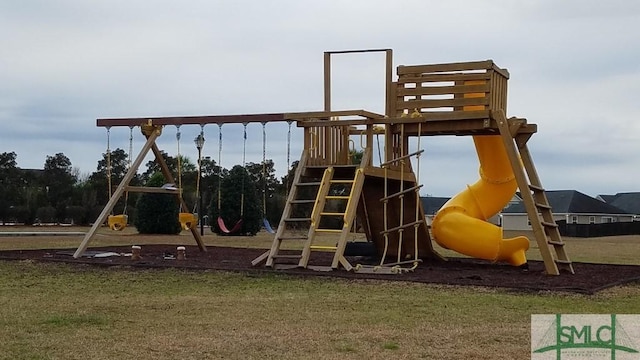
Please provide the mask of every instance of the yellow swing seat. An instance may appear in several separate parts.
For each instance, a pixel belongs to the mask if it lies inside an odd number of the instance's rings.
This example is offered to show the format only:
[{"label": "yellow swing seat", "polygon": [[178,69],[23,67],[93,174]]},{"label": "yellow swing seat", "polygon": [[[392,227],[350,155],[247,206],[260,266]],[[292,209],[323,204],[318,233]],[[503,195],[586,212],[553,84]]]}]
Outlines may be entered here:
[{"label": "yellow swing seat", "polygon": [[197,215],[196,215],[192,213],[181,212],[180,214],[179,212],[179,221],[181,225],[184,230],[189,230],[196,227],[198,222],[198,220]]},{"label": "yellow swing seat", "polygon": [[120,214],[122,215],[110,215],[108,218],[108,225],[111,230],[120,231],[124,230],[126,228],[128,221],[128,215],[124,214]]}]

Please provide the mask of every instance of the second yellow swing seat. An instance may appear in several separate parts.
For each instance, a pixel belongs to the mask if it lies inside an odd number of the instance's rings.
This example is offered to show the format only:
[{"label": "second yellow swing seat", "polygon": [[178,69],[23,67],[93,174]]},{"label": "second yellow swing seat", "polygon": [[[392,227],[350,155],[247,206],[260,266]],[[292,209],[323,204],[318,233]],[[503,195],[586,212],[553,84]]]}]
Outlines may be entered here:
[{"label": "second yellow swing seat", "polygon": [[111,230],[120,231],[124,230],[126,228],[128,221],[128,215],[124,214],[120,214],[122,215],[110,215],[108,218],[108,225]]},{"label": "second yellow swing seat", "polygon": [[182,229],[187,230],[197,227],[198,219],[196,214],[192,213],[181,212],[180,214],[179,212],[179,221],[182,227]]}]

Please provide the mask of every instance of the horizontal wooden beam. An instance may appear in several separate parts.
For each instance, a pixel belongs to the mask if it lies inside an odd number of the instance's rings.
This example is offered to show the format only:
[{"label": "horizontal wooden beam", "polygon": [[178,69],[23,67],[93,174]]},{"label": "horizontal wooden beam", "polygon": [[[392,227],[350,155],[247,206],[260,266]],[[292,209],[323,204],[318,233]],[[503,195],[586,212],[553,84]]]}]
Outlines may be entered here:
[{"label": "horizontal wooden beam", "polygon": [[354,110],[348,110],[326,111],[297,112],[295,113],[284,113],[286,119],[301,121],[302,120],[316,120],[325,121],[332,120],[331,118],[351,116],[357,116],[368,119],[377,119],[384,118],[384,115],[360,109]]},{"label": "horizontal wooden beam", "polygon": [[377,120],[367,119],[348,119],[346,120],[331,121],[321,120],[311,120],[301,121],[297,122],[297,127],[303,127],[301,128],[312,127],[321,127],[344,126],[372,125],[379,124],[383,123]]},{"label": "horizontal wooden beam", "polygon": [[149,193],[172,194],[177,194],[179,193],[179,189],[173,187],[169,188],[157,187],[150,187],[130,186],[126,186],[125,190],[130,192]]},{"label": "horizontal wooden beam", "polygon": [[277,113],[226,115],[182,116],[162,117],[109,118],[103,118],[97,119],[97,127],[137,126],[149,124],[160,126],[169,125],[195,125],[218,124],[235,124],[254,123],[295,121],[312,118],[329,119],[332,117],[349,116],[359,116],[365,118],[381,118],[385,116],[383,115],[360,109],[356,110],[324,111]]},{"label": "horizontal wooden beam", "polygon": [[415,174],[412,172],[405,171],[405,172],[394,170],[387,169],[386,172],[384,168],[369,166],[364,168],[364,172],[365,176],[371,176],[381,178],[385,178],[397,180],[401,180],[407,182],[411,182],[415,183],[416,179]]},{"label": "horizontal wooden beam", "polygon": [[329,51],[325,51],[325,54],[337,54],[356,53],[379,52],[391,52],[392,50],[393,49],[381,48],[379,49],[361,49],[349,50]]},{"label": "horizontal wooden beam", "polygon": [[462,62],[450,63],[433,64],[421,65],[399,65],[397,71],[398,75],[422,73],[448,72],[457,71],[484,70],[490,69],[494,66],[494,62],[491,60],[485,60],[481,61]]},{"label": "horizontal wooden beam", "polygon": [[[476,135],[499,135],[499,130],[496,120],[468,119],[466,120],[444,121],[438,121],[422,123],[420,127],[415,123],[404,124],[404,129],[401,129],[402,124],[395,124],[390,131],[393,133],[398,133],[402,132],[407,136],[415,136],[419,135],[424,136],[451,135],[459,136]],[[537,132],[537,125],[524,123],[517,130],[517,134],[532,134]]]},{"label": "horizontal wooden beam", "polygon": [[493,70],[497,72],[507,79],[509,78],[509,73],[507,69],[500,68],[491,60],[487,60],[483,61],[464,62],[421,65],[398,66],[397,73],[400,76],[408,74],[426,73],[453,72],[462,71],[464,72],[482,70]]},{"label": "horizontal wooden beam", "polygon": [[105,118],[97,119],[97,127],[138,126],[151,123],[153,125],[195,125],[218,124],[236,124],[251,123],[274,122],[279,122],[290,121],[285,117],[285,113],[265,113],[261,114],[218,115],[192,116],[153,117],[117,118]]}]

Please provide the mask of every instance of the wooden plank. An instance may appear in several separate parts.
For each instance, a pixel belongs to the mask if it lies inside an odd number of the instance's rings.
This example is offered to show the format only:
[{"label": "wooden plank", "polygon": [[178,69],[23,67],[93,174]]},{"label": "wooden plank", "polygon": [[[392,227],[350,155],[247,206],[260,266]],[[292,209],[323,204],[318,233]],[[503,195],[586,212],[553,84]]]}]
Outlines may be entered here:
[{"label": "wooden plank", "polygon": [[494,70],[490,70],[491,78],[490,82],[492,90],[491,91],[491,99],[490,108],[493,110],[498,110],[502,109],[506,114],[507,108],[507,79]]},{"label": "wooden plank", "polygon": [[393,81],[393,53],[391,49],[388,49],[386,53],[385,62],[385,111],[385,115],[388,116],[395,114],[395,107],[393,106],[394,98],[393,100],[394,95],[395,85]]},{"label": "wooden plank", "polygon": [[314,119],[315,120],[305,120],[297,122],[297,127],[305,128],[318,127],[346,126],[363,126],[381,124],[383,124],[377,120],[367,119],[350,119],[346,120],[330,121]]},{"label": "wooden plank", "polygon": [[493,63],[492,69],[503,77],[507,80],[510,78],[510,74],[508,70],[504,68],[501,68],[494,64]]},{"label": "wooden plank", "polygon": [[413,192],[419,189],[424,185],[421,184],[419,185],[413,186],[408,188],[384,197],[380,199],[381,202],[386,201],[393,198],[412,192]]},{"label": "wooden plank", "polygon": [[324,83],[323,87],[324,101],[324,111],[331,111],[331,52],[324,52],[324,63],[323,73]]},{"label": "wooden plank", "polygon": [[[423,135],[435,135],[445,133],[451,133],[457,131],[466,131],[475,132],[490,129],[497,129],[495,122],[490,119],[488,110],[483,110],[479,111],[459,111],[423,112],[421,117],[416,118],[404,117],[395,117],[376,120],[376,124],[385,124],[392,125],[391,133],[395,133],[400,130],[397,127],[398,124],[412,124],[408,129],[408,135],[415,136],[417,133],[417,123],[426,123],[429,125],[423,127],[422,131]],[[537,124],[525,124],[518,129],[518,134],[532,134],[537,132]],[[302,126],[304,127],[316,125],[327,126],[327,122],[310,122]],[[360,125],[364,122],[353,120],[345,120],[340,123]],[[457,135],[473,135],[470,133]]]},{"label": "wooden plank", "polygon": [[452,74],[445,73],[441,74],[440,73],[436,74],[432,74],[416,76],[409,76],[409,75],[400,77],[397,82],[398,84],[415,83],[419,84],[423,83],[436,82],[453,82],[458,81],[481,80],[489,80],[491,76],[487,73],[450,73]]},{"label": "wooden plank", "polygon": [[270,253],[269,249],[262,254],[256,258],[252,260],[251,264],[253,265],[251,266],[256,266],[261,263],[267,259]]},{"label": "wooden plank", "polygon": [[149,193],[169,194],[176,195],[179,191],[180,193],[180,189],[176,188],[171,188],[153,187],[131,186],[127,186],[125,190],[130,192]]},{"label": "wooden plank", "polygon": [[410,223],[402,224],[397,226],[380,232],[381,235],[395,232],[401,229],[405,229],[413,226],[421,224],[424,221],[422,220],[418,220]]},{"label": "wooden plank", "polygon": [[[426,136],[449,135],[461,136],[470,135],[494,135],[498,133],[498,129],[494,121],[477,120],[465,120],[443,121],[429,122],[421,126],[415,123],[409,124],[405,124],[405,134],[408,136]],[[392,126],[392,131],[397,131],[396,126]]]},{"label": "wooden plank", "polygon": [[490,69],[494,66],[494,62],[491,60],[482,60],[484,61],[462,62],[434,64],[420,65],[400,65],[397,69],[397,73],[399,76],[407,74],[425,73],[444,72],[474,70],[486,70]]},{"label": "wooden plank", "polygon": [[460,85],[438,86],[430,86],[411,88],[398,87],[397,93],[400,96],[435,95],[458,94],[478,92],[489,92],[490,90],[489,84],[483,84],[481,85]]},{"label": "wooden plank", "polygon": [[[379,125],[390,124],[398,124],[402,123],[406,124],[423,122],[436,121],[461,120],[472,119],[489,119],[489,110],[477,110],[475,111],[434,111],[421,113],[421,117],[411,118],[413,117],[387,117],[379,119],[371,120],[360,119],[332,121],[316,120],[308,120],[298,123],[299,127],[307,128],[333,126]],[[306,147],[310,147],[311,140],[309,140]],[[310,133],[306,136],[311,137]],[[317,146],[314,142],[313,147]]]},{"label": "wooden plank", "polygon": [[489,104],[489,100],[486,96],[484,97],[463,98],[443,99],[429,99],[411,100],[399,101],[396,105],[398,109],[412,109],[434,108],[449,107],[472,106],[486,106]]},{"label": "wooden plank", "polygon": [[424,149],[422,149],[417,151],[400,156],[386,161],[380,164],[380,167],[384,167],[387,165],[404,160],[405,159],[424,153]]},{"label": "wooden plank", "polygon": [[[417,136],[419,130],[422,136],[449,135],[463,136],[464,135],[489,135],[498,133],[498,127],[496,122],[493,120],[472,119],[472,120],[438,121],[432,122],[428,122],[419,129],[417,123],[405,124],[405,133],[410,136]],[[518,130],[518,136],[523,135],[530,136],[537,132],[537,124],[527,124],[522,126]],[[393,132],[398,131],[395,126],[391,128]]]},{"label": "wooden plank", "polygon": [[392,49],[384,48],[376,48],[374,49],[360,49],[346,50],[330,51],[326,51],[325,54],[339,54],[358,53],[379,52],[388,52],[392,51]]},{"label": "wooden plank", "polygon": [[[388,179],[398,180],[402,180],[408,182],[415,182],[415,174],[411,173],[392,170],[386,170]],[[385,170],[381,168],[375,167],[368,167],[364,169],[365,175],[374,177],[383,178],[385,177]]]},{"label": "wooden plank", "polygon": [[295,120],[299,121],[312,120],[333,121],[335,120],[329,120],[333,117],[358,116],[365,118],[369,118],[373,119],[380,118],[384,118],[384,115],[368,111],[361,109],[347,109],[349,110],[329,111],[320,111],[298,112],[285,113],[284,117],[289,120]]},{"label": "wooden plank", "polygon": [[421,117],[412,118],[410,117],[400,117],[388,118],[377,120],[377,123],[384,124],[398,124],[403,123],[405,124],[422,122],[437,121],[462,120],[480,119],[482,120],[491,118],[489,110],[478,110],[476,111],[433,111],[421,112]]}]

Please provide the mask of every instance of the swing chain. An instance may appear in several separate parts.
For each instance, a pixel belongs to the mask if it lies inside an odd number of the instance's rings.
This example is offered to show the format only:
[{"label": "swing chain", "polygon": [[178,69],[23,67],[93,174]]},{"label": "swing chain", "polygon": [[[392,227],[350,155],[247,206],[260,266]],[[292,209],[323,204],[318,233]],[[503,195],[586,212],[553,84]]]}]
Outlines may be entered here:
[{"label": "swing chain", "polygon": [[179,212],[182,212],[182,169],[180,149],[180,138],[181,140],[180,124],[175,124],[176,130],[177,152],[177,163],[178,185],[179,193],[178,195],[180,199],[180,207]]},{"label": "swing chain", "polygon": [[[129,126],[130,131],[129,134],[129,150],[127,162],[127,170],[131,170],[130,169],[132,165],[132,161],[131,159],[133,152],[133,132],[134,126]],[[125,201],[123,211],[123,215],[127,215],[127,210],[129,199],[129,191],[126,191],[125,196]]]},{"label": "swing chain", "polygon": [[262,150],[263,154],[262,167],[262,176],[263,186],[262,190],[263,200],[263,217],[267,218],[266,217],[266,195],[267,181],[266,176],[267,178],[266,163],[266,122],[262,122],[263,140],[263,144]]},{"label": "swing chain", "polygon": [[109,199],[111,199],[112,193],[112,167],[111,160],[110,139],[110,126],[106,126],[107,135],[107,139],[106,160],[106,171],[108,186],[108,191]]},{"label": "swing chain", "polygon": [[223,124],[222,123],[218,123],[219,131],[219,137],[218,158],[218,205],[218,214],[222,213],[221,212],[221,190],[222,170],[221,157],[223,145],[222,141],[223,137],[222,132],[222,128]]},{"label": "swing chain", "polygon": [[243,169],[244,171],[242,175],[241,186],[241,202],[240,217],[243,218],[244,214],[244,208],[245,190],[245,186],[246,164],[246,153],[247,131],[247,127],[248,123],[244,121],[243,126],[244,130],[243,137]]}]

